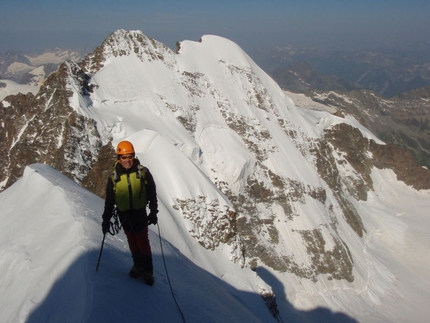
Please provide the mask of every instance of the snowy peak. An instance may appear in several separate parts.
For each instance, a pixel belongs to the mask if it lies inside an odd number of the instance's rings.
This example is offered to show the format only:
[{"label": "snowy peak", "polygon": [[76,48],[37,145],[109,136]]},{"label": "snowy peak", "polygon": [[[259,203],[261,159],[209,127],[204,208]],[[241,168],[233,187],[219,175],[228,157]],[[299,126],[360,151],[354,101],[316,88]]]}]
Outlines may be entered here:
[{"label": "snowy peak", "polygon": [[173,51],[163,44],[145,35],[140,31],[128,31],[120,29],[114,32],[108,37],[105,40],[94,52],[86,56],[82,63],[90,73],[94,73],[100,69],[102,64],[108,63],[109,59],[115,57],[128,56],[132,55],[138,57],[142,62],[163,61],[167,64],[166,55],[170,56],[173,55]]},{"label": "snowy peak", "polygon": [[172,51],[165,46],[165,45],[145,35],[139,31],[132,31],[118,30],[111,34],[103,43],[104,51],[107,57],[113,56],[116,57],[126,55],[134,54],[143,60],[145,59],[149,61],[156,60],[163,60],[164,54]]},{"label": "snowy peak", "polygon": [[[198,42],[194,41],[183,41],[177,43],[177,53],[185,56],[192,55],[196,58],[201,57],[202,59],[196,62],[202,63],[206,61],[211,61],[230,62],[238,66],[244,66],[255,65],[250,57],[235,43],[225,38],[214,35],[203,35]],[[211,64],[203,64],[207,67],[211,66]]]},{"label": "snowy peak", "polygon": [[[172,159],[174,147],[196,164],[206,177],[206,184],[192,190],[176,187],[169,197],[181,217],[187,220],[187,231],[205,248],[214,249],[222,244],[231,248],[231,258],[245,266],[257,267],[261,262],[281,272],[289,272],[316,281],[322,273],[336,279],[354,280],[353,264],[349,256],[348,246],[342,243],[336,228],[340,220],[362,238],[365,230],[362,221],[351,200],[365,196],[368,189],[359,171],[345,159],[345,166],[337,166],[333,147],[323,138],[325,130],[340,122],[354,124],[354,120],[343,119],[326,114],[305,115],[291,102],[278,87],[237,45],[226,39],[215,36],[203,36],[200,42],[183,42],[178,54],[166,52],[161,62],[143,58],[142,53],[154,53],[154,48],[141,33],[120,31],[111,35],[103,46],[103,53],[109,53],[102,68],[90,77],[95,90],[84,101],[81,92],[75,91],[71,104],[75,110],[97,121],[99,133],[116,142],[125,138],[137,143],[144,142],[147,149],[137,152],[144,154],[147,165],[154,165],[155,175],[163,178],[162,171],[180,174],[181,182],[194,186],[190,179],[200,177],[195,171],[187,172],[189,178],[183,177],[177,164],[161,166],[160,158]],[[334,211],[326,210],[315,217],[313,221],[299,230],[293,220],[307,217],[309,201],[322,206],[335,205]],[[286,222],[298,247],[305,244],[307,250],[290,250],[285,243],[279,222]],[[213,182],[229,200],[215,196],[207,183]],[[357,132],[365,139],[378,140],[361,127]],[[150,153],[154,146],[165,147],[156,157]],[[148,131],[161,135],[156,146]],[[332,247],[326,250],[324,237],[330,237]],[[321,173],[331,167],[333,179]],[[354,192],[360,185],[364,187],[361,195]],[[166,65],[166,61],[175,63],[176,69]],[[225,232],[218,234],[221,227]],[[174,160],[183,160],[178,156]]]}]

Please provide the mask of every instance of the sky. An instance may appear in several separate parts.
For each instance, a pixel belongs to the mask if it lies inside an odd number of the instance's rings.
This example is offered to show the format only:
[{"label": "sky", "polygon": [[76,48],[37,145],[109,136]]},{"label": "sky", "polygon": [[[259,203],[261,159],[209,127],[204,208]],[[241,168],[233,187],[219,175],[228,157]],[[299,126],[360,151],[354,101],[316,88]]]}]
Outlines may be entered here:
[{"label": "sky", "polygon": [[430,39],[430,2],[426,0],[371,0],[351,1],[329,0],[324,1],[310,0],[240,0],[234,1],[220,0],[204,1],[198,0],[168,1],[126,0],[117,1],[107,0],[86,1],[80,0],[69,1],[59,0],[1,0],[0,5],[0,52],[39,50],[58,47],[63,48],[95,48],[112,32],[118,29],[138,30],[174,49],[177,41],[190,40],[198,40],[202,35],[213,34],[225,37],[235,42],[248,52],[258,47],[293,45],[300,45],[346,49],[354,47],[364,48],[387,42],[402,44]]}]

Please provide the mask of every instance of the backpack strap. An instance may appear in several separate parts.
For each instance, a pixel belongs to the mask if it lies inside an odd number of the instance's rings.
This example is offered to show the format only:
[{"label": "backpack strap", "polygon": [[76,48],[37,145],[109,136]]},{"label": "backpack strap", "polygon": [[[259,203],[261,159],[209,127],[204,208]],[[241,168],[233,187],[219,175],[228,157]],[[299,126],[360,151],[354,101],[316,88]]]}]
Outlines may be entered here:
[{"label": "backpack strap", "polygon": [[115,187],[115,183],[119,182],[120,179],[117,173],[116,168],[118,162],[117,160],[114,164],[113,170],[111,174],[111,178],[113,183]]},{"label": "backpack strap", "polygon": [[[139,164],[137,167],[138,167],[137,177],[139,178],[141,182],[141,186],[142,188],[145,187],[144,191],[145,190],[146,192],[146,189],[147,181],[145,177],[147,168],[142,165]],[[143,190],[141,190],[139,196],[140,198]]]},{"label": "backpack strap", "polygon": [[138,168],[137,177],[142,181],[144,181],[143,184],[147,185],[147,182],[145,178],[146,173],[147,169],[147,168],[140,164],[136,167]]}]

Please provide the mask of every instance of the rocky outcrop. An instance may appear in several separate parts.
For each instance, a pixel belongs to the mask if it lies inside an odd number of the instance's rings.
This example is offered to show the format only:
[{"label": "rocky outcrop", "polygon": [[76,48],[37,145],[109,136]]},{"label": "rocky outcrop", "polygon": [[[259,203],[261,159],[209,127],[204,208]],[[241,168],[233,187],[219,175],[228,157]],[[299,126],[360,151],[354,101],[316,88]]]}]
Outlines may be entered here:
[{"label": "rocky outcrop", "polygon": [[426,168],[424,168],[416,164],[414,159],[410,151],[402,149],[392,143],[385,145],[377,145],[373,142],[370,142],[370,150],[374,156],[373,161],[374,165],[379,168],[384,169],[386,168],[391,169],[396,173],[398,180],[402,181],[406,184],[418,190],[422,189],[426,190],[430,189],[430,171]]},{"label": "rocky outcrop", "polygon": [[388,99],[381,98],[376,93],[366,90],[347,92],[332,91],[326,92],[312,91],[307,94],[314,100],[335,108],[340,112],[347,113],[353,116],[382,140],[395,145],[410,152],[414,158],[415,162],[430,169],[430,113],[428,95],[429,97],[429,87],[401,94],[396,97]]},{"label": "rocky outcrop", "polygon": [[101,146],[101,141],[94,121],[79,114],[70,107],[69,100],[72,93],[68,88],[68,78],[72,76],[77,83],[81,83],[83,92],[85,91],[83,74],[75,73],[80,70],[75,63],[65,63],[60,66],[59,70],[48,78],[36,96],[29,95],[25,96],[21,95],[7,97],[3,102],[1,117],[1,123],[6,126],[1,128],[2,136],[8,139],[2,143],[3,147],[2,166],[3,172],[0,179],[5,189],[21,177],[25,166],[34,163],[46,163],[78,182],[83,179],[96,161],[97,153]]},{"label": "rocky outcrop", "polygon": [[102,146],[96,158],[96,162],[94,163],[92,167],[86,175],[82,180],[81,185],[90,191],[104,199],[105,197],[105,190],[107,181],[113,170],[116,159],[116,154],[113,146],[111,142],[108,142],[106,145]]}]

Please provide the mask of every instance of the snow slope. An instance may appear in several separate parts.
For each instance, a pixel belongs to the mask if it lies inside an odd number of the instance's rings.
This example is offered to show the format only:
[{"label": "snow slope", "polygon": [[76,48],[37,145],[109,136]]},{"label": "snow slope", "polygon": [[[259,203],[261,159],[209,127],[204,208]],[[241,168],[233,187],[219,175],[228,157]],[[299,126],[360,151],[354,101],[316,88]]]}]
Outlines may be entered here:
[{"label": "snow slope", "polygon": [[[268,322],[275,321],[263,303],[258,291],[249,289],[251,280],[255,279],[254,273],[233,265],[218,253],[204,249],[178,230],[179,222],[161,200],[160,207],[160,241],[156,227],[151,226],[150,237],[154,255],[156,283],[152,288],[128,278],[127,274],[131,261],[123,232],[114,237],[107,236],[98,273],[95,269],[102,239],[100,221],[104,202],[47,165],[35,164],[26,168],[23,178],[0,194],[1,215],[0,250],[1,293],[0,298],[2,322],[141,322],[144,317],[145,322],[182,322],[181,315],[172,298],[163,262],[164,257],[175,296],[187,322]],[[361,205],[365,210],[368,233],[365,243],[367,251],[373,253],[378,262],[365,264],[372,270],[365,289],[356,291],[352,285],[334,289],[321,283],[312,289],[296,291],[295,296],[289,292],[292,279],[266,268],[259,268],[259,275],[272,286],[277,295],[278,307],[285,321],[294,322],[354,322],[352,315],[361,322],[426,322],[428,317],[429,283],[429,219],[427,214],[430,192],[417,192],[397,181],[390,171],[378,171],[372,175],[382,194],[372,194],[369,203]],[[182,240],[181,249],[187,250],[187,257],[167,240]],[[326,306],[341,308],[350,303],[356,304],[347,311],[335,311]],[[383,286],[387,273],[393,286]],[[199,261],[205,261],[207,269],[199,265]],[[378,308],[372,307],[371,303],[378,303]]]},{"label": "snow slope", "polygon": [[[128,277],[127,273],[131,266],[131,260],[123,233],[113,237],[107,235],[98,272],[95,271],[102,239],[100,219],[103,208],[103,201],[82,188],[47,165],[36,164],[26,168],[23,178],[0,195],[2,229],[0,240],[1,266],[0,302],[2,322],[182,322],[181,315],[171,295],[161,253],[161,242],[169,275],[175,296],[187,322],[245,322],[274,321],[258,293],[233,286],[189,260],[174,246],[164,239],[159,240],[157,229],[151,226],[150,238],[153,250],[156,281],[155,286],[149,287]],[[222,261],[211,266],[226,275],[244,277],[243,284],[250,274]],[[170,216],[162,203],[159,226],[162,236],[170,237],[175,233],[168,224]],[[207,253],[201,246],[189,242],[189,252],[195,255]]]}]

